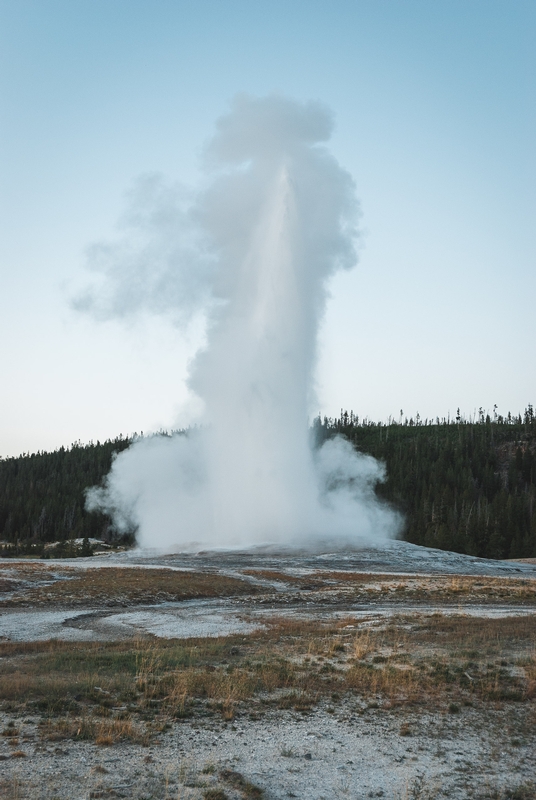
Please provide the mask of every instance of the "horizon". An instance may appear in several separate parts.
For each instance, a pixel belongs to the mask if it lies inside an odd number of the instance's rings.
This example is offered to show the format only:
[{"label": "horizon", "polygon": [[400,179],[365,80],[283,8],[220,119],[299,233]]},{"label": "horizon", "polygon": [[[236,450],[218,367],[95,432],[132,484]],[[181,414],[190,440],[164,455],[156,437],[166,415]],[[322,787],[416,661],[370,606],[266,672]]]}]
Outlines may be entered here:
[{"label": "horizon", "polygon": [[2,180],[0,317],[2,393],[0,421],[0,452],[5,455],[55,448],[68,441],[112,438],[119,429],[151,431],[188,425],[198,409],[186,383],[190,361],[205,338],[204,319],[196,318],[186,331],[145,313],[128,321],[97,322],[74,312],[69,302],[89,280],[87,249],[122,237],[129,194],[141,175],[161,174],[170,186],[179,182],[196,190],[206,182],[201,153],[215,123],[238,92],[260,97],[272,92],[302,100],[318,99],[332,109],[336,126],[329,148],[354,178],[361,209],[358,266],[330,280],[330,299],[320,334],[315,397],[310,408],[334,417],[341,407],[359,407],[367,418],[388,419],[394,395],[408,416],[451,416],[457,408],[476,409],[483,398],[503,414],[536,396],[532,325],[536,280],[536,251],[532,232],[535,206],[534,103],[536,7],[530,2],[454,2],[442,6],[414,0],[372,4],[365,2],[271,4],[270,11],[234,0],[222,7],[209,0],[197,4],[125,2],[54,2],[2,6],[3,81]]},{"label": "horizon", "polygon": [[[390,415],[387,420],[381,420],[355,415],[353,410],[340,409],[340,414],[330,417],[320,413],[310,419],[308,424],[311,429],[318,418],[323,425],[326,421],[332,425],[343,419],[344,415],[352,416],[351,424],[364,427],[399,427],[427,427],[459,424],[464,425],[496,424],[501,425],[522,425],[527,424],[527,415],[531,416],[534,412],[534,407],[532,403],[528,403],[522,412],[512,413],[508,411],[505,415],[499,414],[493,409],[475,408],[468,417],[458,409],[459,417],[450,414],[440,417],[421,417],[419,413],[400,416]],[[86,447],[97,446],[109,443],[147,438],[155,436],[164,436],[169,437],[179,434],[185,434],[199,427],[197,423],[181,428],[160,429],[153,431],[133,431],[125,434],[121,433],[102,440],[75,440],[68,444],[62,443],[50,449],[24,451],[16,454],[4,455],[0,453],[0,461],[55,453],[62,450],[69,451],[76,447]]]}]

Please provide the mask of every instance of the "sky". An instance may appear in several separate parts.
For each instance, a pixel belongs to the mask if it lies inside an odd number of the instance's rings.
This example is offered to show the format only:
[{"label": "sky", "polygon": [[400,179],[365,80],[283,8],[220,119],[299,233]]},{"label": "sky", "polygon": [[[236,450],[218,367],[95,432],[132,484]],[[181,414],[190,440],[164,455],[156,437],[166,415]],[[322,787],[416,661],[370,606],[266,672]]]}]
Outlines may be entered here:
[{"label": "sky", "polygon": [[253,3],[246,0],[0,0],[0,457],[187,424],[193,405],[185,384],[189,362],[203,338],[200,325],[181,332],[166,319],[147,316],[125,324],[119,321],[98,322],[73,310],[70,299],[88,283],[87,251],[92,243],[113,239],[130,190],[140,175],[156,173],[194,187],[203,184],[202,149],[238,91],[260,96],[274,91],[299,100],[320,100],[332,109],[336,127],[329,149],[354,178],[362,211],[359,265],[333,278],[329,307],[320,333],[316,412],[333,416],[342,408],[379,420],[418,413],[424,418],[498,407],[498,413],[517,412],[536,400],[535,333],[536,267],[535,226],[536,186],[536,3],[519,0],[275,0]]}]

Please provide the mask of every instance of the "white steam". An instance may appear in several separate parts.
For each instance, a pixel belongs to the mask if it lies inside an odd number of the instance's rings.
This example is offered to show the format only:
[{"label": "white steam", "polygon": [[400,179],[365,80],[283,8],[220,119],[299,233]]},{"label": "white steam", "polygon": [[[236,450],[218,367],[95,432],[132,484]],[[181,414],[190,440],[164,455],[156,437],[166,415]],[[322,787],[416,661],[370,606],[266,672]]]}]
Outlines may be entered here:
[{"label": "white steam", "polygon": [[207,345],[193,360],[188,385],[205,403],[201,427],[186,435],[140,439],[116,458],[103,488],[91,490],[87,505],[110,512],[119,530],[135,524],[141,546],[181,549],[187,547],[231,547],[270,543],[301,545],[314,541],[357,543],[395,535],[399,518],[375,498],[374,487],[384,470],[373,458],[358,454],[343,438],[332,439],[316,450],[311,447],[308,418],[311,405],[318,330],[326,304],[326,281],[336,271],[354,266],[357,207],[352,179],[321,144],[329,138],[332,126],[330,114],[318,103],[301,104],[275,95],[258,99],[239,95],[229,114],[221,118],[205,159],[214,176],[207,189],[191,197],[154,176],[142,180],[133,198],[124,239],[114,245],[99,245],[90,252],[92,267],[102,275],[101,285],[76,300],[77,307],[103,317],[128,315],[141,309],[170,314],[181,324],[202,308],[208,316]]}]

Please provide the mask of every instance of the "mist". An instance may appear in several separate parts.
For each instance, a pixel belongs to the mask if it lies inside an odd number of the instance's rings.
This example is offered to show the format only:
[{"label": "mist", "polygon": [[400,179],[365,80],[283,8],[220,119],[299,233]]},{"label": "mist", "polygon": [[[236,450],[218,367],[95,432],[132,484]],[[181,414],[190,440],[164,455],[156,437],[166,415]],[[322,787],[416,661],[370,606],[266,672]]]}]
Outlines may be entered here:
[{"label": "mist", "polygon": [[202,406],[197,426],[184,434],[142,438],[116,457],[103,485],[88,491],[87,506],[110,514],[119,532],[135,527],[139,546],[169,550],[244,547],[259,545],[359,545],[397,536],[399,516],[376,498],[375,485],[386,477],[383,466],[339,437],[315,447],[308,423],[315,406],[314,383],[319,328],[325,311],[329,277],[355,265],[359,210],[353,180],[324,146],[333,131],[330,111],[317,102],[301,103],[276,95],[259,98],[242,95],[235,97],[229,112],[217,121],[215,135],[205,149],[206,184],[196,192],[166,183],[162,176],[144,176],[132,192],[117,241],[92,246],[87,253],[95,282],[74,301],[75,307],[100,319],[125,318],[145,312],[170,315],[177,325],[187,327],[196,314],[206,315],[206,343],[191,362],[187,384]]}]

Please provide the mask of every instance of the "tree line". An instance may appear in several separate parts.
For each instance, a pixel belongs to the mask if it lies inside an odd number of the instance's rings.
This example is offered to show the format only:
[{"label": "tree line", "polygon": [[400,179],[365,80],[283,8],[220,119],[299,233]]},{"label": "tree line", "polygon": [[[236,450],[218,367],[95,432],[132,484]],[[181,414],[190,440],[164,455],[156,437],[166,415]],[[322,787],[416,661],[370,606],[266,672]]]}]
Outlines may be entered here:
[{"label": "tree line", "polygon": [[[400,416],[385,423],[361,419],[352,412],[342,411],[338,418],[317,418],[312,425],[317,445],[336,435],[343,435],[360,451],[374,456],[386,464],[387,480],[376,488],[377,496],[401,511],[405,519],[404,539],[417,544],[489,558],[536,557],[536,418],[530,404],[523,414],[502,416],[485,414],[482,409],[468,420],[458,412],[454,418],[427,420]],[[108,515],[85,510],[85,489],[100,484],[110,469],[114,455],[129,447],[137,435],[83,445],[79,442],[67,448],[0,459],[0,555],[44,554],[50,542],[65,543],[59,554],[72,554],[68,541],[95,538],[110,542],[119,540]],[[124,543],[134,543],[135,531],[121,537]]]},{"label": "tree line", "polygon": [[[133,438],[120,436],[115,439],[83,445],[78,441],[69,448],[62,447],[53,452],[41,452],[0,459],[0,555],[12,555],[30,553],[38,555],[45,552],[45,545],[54,542],[66,542],[80,538],[84,539],[95,538],[110,542],[117,538],[109,517],[98,512],[88,512],[85,507],[85,490],[91,486],[98,485],[110,470],[113,456],[130,446]],[[60,555],[75,555],[66,544],[60,551]],[[126,541],[133,541],[132,535]]]},{"label": "tree line", "polygon": [[385,424],[360,419],[351,412],[342,411],[338,419],[318,418],[314,424],[317,442],[341,433],[359,450],[372,455],[387,464],[387,481],[377,487],[377,495],[403,512],[405,520],[404,538],[416,544],[494,559],[536,557],[536,417],[530,404],[523,414],[502,416],[485,414],[481,408],[473,418],[465,419],[458,410],[455,418],[427,420],[400,417]]}]

